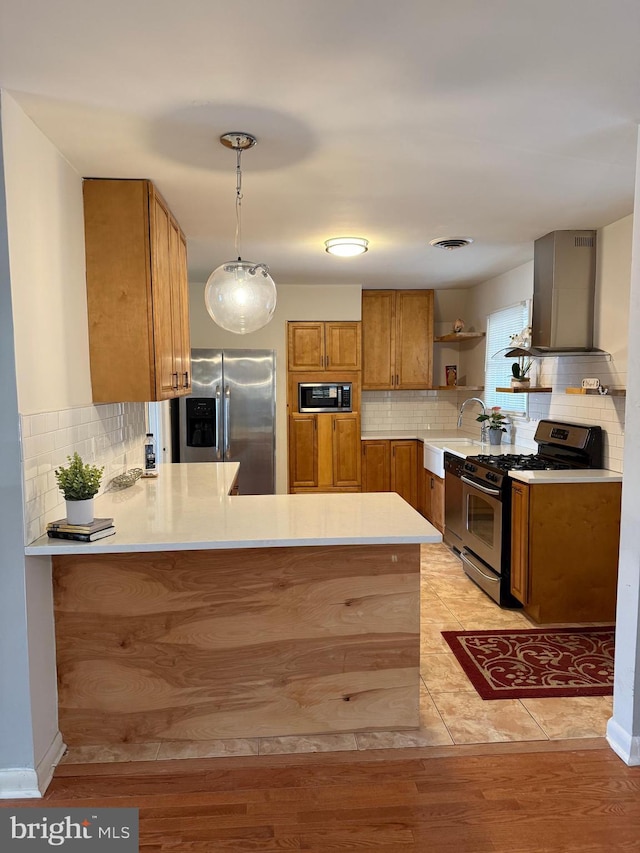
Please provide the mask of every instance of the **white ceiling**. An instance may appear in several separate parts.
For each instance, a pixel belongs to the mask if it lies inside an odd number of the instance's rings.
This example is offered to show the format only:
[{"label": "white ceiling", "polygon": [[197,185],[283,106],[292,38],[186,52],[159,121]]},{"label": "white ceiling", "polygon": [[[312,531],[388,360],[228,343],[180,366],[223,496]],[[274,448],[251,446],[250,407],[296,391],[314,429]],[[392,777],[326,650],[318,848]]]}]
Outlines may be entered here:
[{"label": "white ceiling", "polygon": [[[632,212],[637,126],[640,116],[640,0],[395,0],[155,0],[0,0],[0,87],[7,90],[83,176],[148,177],[158,185],[188,237],[190,278],[204,282],[214,267],[234,256],[235,154],[217,142],[221,133],[242,130],[258,136],[258,146],[243,155],[242,257],[268,263],[276,283],[357,283],[367,287],[466,287],[531,260],[534,239],[556,229],[601,227]],[[343,234],[368,237],[371,251],[357,259],[339,259],[324,253],[323,240]],[[472,236],[473,245],[450,253],[428,245],[431,238]]]}]

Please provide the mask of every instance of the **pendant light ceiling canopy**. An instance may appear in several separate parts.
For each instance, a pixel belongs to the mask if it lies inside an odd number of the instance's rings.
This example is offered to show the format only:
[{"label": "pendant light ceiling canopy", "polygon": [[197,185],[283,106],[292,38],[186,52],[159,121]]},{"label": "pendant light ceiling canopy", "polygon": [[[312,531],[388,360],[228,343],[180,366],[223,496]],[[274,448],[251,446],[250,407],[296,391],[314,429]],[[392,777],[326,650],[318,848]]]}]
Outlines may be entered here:
[{"label": "pendant light ceiling canopy", "polygon": [[277,297],[275,285],[265,264],[242,260],[240,253],[242,186],[241,156],[243,151],[253,147],[257,141],[255,137],[245,132],[230,132],[221,136],[220,141],[223,145],[236,151],[236,198],[235,202],[236,218],[235,245],[237,260],[224,263],[215,269],[209,277],[205,289],[205,304],[209,314],[217,325],[233,333],[244,334],[258,330],[267,324],[272,318],[275,310]]}]

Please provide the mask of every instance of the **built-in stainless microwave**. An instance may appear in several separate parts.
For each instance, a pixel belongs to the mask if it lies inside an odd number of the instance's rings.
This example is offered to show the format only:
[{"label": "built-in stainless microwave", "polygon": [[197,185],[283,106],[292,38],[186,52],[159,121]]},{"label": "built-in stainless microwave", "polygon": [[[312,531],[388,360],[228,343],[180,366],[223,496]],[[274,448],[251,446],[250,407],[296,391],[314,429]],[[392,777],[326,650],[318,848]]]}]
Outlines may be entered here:
[{"label": "built-in stainless microwave", "polygon": [[298,383],[298,412],[302,413],[345,412],[352,412],[352,383]]}]

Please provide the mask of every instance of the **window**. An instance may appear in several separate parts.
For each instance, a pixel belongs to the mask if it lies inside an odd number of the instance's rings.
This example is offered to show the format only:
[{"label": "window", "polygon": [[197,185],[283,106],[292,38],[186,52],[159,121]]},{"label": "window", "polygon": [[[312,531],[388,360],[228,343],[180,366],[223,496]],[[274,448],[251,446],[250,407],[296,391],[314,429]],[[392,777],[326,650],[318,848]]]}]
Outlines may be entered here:
[{"label": "window", "polygon": [[511,336],[519,334],[530,322],[529,302],[525,301],[489,314],[487,318],[485,376],[485,390],[484,399],[487,407],[497,406],[517,414],[527,414],[528,396],[524,394],[500,393],[495,390],[499,387],[509,387],[512,374],[511,367],[516,359],[505,359],[505,352],[509,349]]}]

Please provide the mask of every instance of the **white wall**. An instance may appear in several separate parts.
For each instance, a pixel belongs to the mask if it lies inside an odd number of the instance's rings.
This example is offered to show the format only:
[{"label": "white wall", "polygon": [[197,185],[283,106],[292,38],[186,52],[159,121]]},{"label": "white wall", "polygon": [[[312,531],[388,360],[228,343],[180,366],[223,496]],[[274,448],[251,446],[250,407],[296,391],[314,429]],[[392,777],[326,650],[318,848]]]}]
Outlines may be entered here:
[{"label": "white wall", "polygon": [[[22,533],[22,475],[20,462],[16,376],[6,213],[3,150],[0,144],[0,383],[3,393],[0,415],[0,537],[2,544],[0,556],[0,797],[21,796],[21,788],[28,794],[37,792],[32,724],[28,653],[24,547]],[[4,118],[3,107],[0,101],[0,119]]]},{"label": "white wall", "polygon": [[277,283],[277,306],[273,318],[268,325],[253,333],[240,335],[225,331],[213,322],[206,310],[204,302],[204,284],[193,282],[190,286],[191,345],[195,348],[273,349],[276,354],[276,493],[287,493],[287,422],[286,399],[287,363],[287,321],[294,320],[361,320],[361,287],[356,285],[315,286],[311,285],[278,285]]},{"label": "white wall", "polygon": [[[636,176],[635,203],[635,219],[632,232],[632,255],[630,301],[628,308],[628,364],[627,432],[635,440],[627,441],[624,450],[624,466],[625,474],[623,482],[615,657],[613,715],[607,727],[607,738],[613,749],[629,764],[640,765],[640,526],[638,522],[640,515],[640,411],[640,339],[636,331],[640,318],[640,141],[639,137]],[[626,232],[628,221],[623,219],[620,229],[611,230],[611,237],[616,238]],[[620,319],[612,326],[612,335],[619,329],[621,338],[626,324]],[[625,254],[623,245],[618,251]]]},{"label": "white wall", "polygon": [[81,178],[10,96],[2,92],[4,157],[6,165],[6,185],[11,281],[14,315],[16,360],[18,375],[18,403],[22,414],[55,410],[91,403],[85,272],[83,206]]},{"label": "white wall", "polygon": [[634,216],[632,214],[599,230],[597,236],[597,264],[594,330],[594,346],[602,349],[611,354],[616,368],[620,373],[626,373],[628,353],[628,315],[630,296],[631,270],[631,254]]}]

